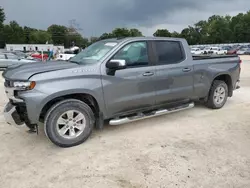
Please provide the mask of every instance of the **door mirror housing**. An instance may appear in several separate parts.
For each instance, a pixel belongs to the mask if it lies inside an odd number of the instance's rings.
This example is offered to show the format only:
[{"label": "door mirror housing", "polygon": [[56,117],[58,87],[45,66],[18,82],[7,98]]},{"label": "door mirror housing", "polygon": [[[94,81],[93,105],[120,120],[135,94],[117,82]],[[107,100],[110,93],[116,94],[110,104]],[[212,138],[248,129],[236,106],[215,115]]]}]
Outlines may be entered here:
[{"label": "door mirror housing", "polygon": [[114,60],[110,60],[108,63],[107,61],[106,68],[114,70],[118,70],[125,69],[127,67],[126,62],[125,60],[116,59],[112,59]]}]

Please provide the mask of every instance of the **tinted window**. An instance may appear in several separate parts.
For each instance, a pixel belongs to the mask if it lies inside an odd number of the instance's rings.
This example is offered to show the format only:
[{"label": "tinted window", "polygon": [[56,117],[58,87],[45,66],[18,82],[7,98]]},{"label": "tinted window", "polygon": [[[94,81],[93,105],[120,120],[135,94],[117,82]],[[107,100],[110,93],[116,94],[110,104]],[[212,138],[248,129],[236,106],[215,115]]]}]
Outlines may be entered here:
[{"label": "tinted window", "polygon": [[156,53],[156,54],[158,58],[158,64],[172,64],[181,62],[184,58],[184,55],[181,46],[179,42],[171,41],[155,41]]},{"label": "tinted window", "polygon": [[147,66],[149,63],[148,58],[147,43],[145,42],[135,42],[128,44],[125,46],[120,50],[117,53],[112,59],[121,59],[126,61],[128,67],[134,67],[143,66]]}]

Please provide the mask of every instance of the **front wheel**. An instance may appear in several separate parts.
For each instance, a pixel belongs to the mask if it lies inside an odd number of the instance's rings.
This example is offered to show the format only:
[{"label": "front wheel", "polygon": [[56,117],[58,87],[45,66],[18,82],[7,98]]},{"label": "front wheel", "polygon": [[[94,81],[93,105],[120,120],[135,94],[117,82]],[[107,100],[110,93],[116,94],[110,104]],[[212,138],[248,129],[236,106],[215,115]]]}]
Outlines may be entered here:
[{"label": "front wheel", "polygon": [[219,80],[215,80],[212,84],[212,86],[209,93],[208,99],[206,103],[206,106],[213,109],[218,109],[222,108],[225,104],[227,100],[228,96],[228,88],[227,84],[223,81]]},{"label": "front wheel", "polygon": [[93,129],[95,120],[93,112],[89,106],[85,103],[79,100],[72,99],[68,99],[60,102],[51,107],[47,113],[45,118],[44,129],[46,135],[52,142],[58,146],[63,147],[70,147],[78,145],[84,142],[90,135]]}]

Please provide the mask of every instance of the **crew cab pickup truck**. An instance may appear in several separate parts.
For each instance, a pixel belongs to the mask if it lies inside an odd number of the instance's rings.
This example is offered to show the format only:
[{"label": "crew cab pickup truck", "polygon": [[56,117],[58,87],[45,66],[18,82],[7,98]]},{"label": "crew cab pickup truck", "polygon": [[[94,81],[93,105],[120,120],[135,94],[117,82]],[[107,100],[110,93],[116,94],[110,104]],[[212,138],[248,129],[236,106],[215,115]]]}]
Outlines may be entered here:
[{"label": "crew cab pickup truck", "polygon": [[64,61],[26,64],[10,67],[3,73],[5,89],[9,101],[4,110],[6,121],[10,124],[18,126],[26,125],[33,131],[37,130],[38,125],[44,124],[44,131],[48,138],[55,144],[61,147],[71,147],[83,143],[90,135],[94,127],[101,129],[106,121],[113,125],[117,125],[194,107],[195,100],[203,101],[206,106],[212,109],[218,109],[223,107],[229,97],[233,97],[233,91],[239,88],[241,62],[238,56],[192,56],[187,41],[179,38],[135,37],[133,38],[125,38],[101,40],[91,45],[68,61]]}]

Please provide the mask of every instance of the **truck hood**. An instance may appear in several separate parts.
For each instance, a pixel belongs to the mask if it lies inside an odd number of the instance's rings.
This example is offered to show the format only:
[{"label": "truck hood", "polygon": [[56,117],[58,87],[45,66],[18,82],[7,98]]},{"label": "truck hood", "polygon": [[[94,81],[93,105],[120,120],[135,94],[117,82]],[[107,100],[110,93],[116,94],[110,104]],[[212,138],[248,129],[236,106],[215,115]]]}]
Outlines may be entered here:
[{"label": "truck hood", "polygon": [[32,75],[41,73],[46,72],[54,71],[59,70],[71,68],[78,66],[77,64],[64,61],[50,61],[48,62],[44,62],[30,63],[19,65],[15,65],[8,67],[9,68],[5,70],[2,75],[5,79],[12,80],[28,80]]}]

